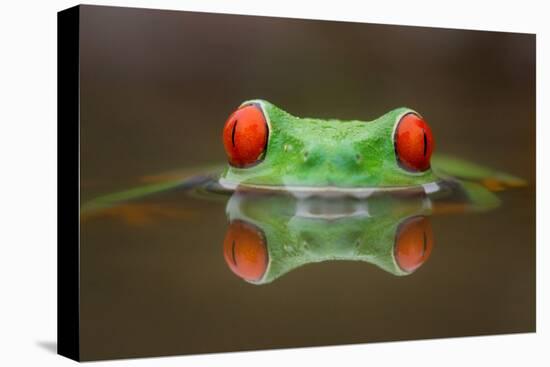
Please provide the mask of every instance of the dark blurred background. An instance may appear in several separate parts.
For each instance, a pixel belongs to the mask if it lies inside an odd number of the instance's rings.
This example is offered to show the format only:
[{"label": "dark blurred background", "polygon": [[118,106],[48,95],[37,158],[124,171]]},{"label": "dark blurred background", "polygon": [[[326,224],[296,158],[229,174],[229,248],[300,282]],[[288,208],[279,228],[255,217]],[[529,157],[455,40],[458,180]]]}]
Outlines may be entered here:
[{"label": "dark blurred background", "polygon": [[334,262],[304,266],[263,287],[247,284],[229,271],[222,257],[222,243],[227,224],[223,205],[175,194],[153,208],[161,212],[168,202],[172,211],[152,223],[124,208],[81,224],[81,351],[84,359],[127,357],[313,345],[535,331],[535,35],[167,11],[83,6],[81,16],[81,201],[140,183],[139,178],[177,169],[225,161],[220,131],[227,117],[244,99],[265,98],[296,116],[371,120],[398,106],[408,106],[422,113],[434,131],[437,152],[449,153],[520,176],[530,182],[527,188],[503,193],[503,207],[487,213],[432,217],[435,245],[429,261],[414,274],[400,279],[366,263]]},{"label": "dark blurred background", "polygon": [[535,166],[535,35],[305,20],[85,6],[81,22],[81,68],[82,180],[85,185],[108,181],[113,184],[126,179],[192,165],[223,161],[225,157],[221,140],[221,129],[228,115],[245,99],[265,98],[296,116],[371,120],[396,107],[407,106],[421,112],[434,129],[437,151],[457,154],[478,162],[508,170],[534,182]]}]

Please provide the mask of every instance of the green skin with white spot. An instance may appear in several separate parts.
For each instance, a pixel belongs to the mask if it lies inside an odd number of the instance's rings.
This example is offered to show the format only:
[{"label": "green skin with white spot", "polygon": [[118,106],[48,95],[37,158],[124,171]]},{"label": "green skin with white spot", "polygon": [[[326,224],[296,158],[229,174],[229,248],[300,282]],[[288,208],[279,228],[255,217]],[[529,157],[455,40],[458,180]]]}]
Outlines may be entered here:
[{"label": "green skin with white spot", "polygon": [[418,173],[410,172],[399,166],[394,147],[394,130],[401,117],[407,114],[416,112],[407,108],[398,108],[373,121],[362,121],[356,120],[346,121],[333,119],[327,120],[295,117],[265,100],[249,100],[241,105],[256,104],[262,108],[269,127],[269,136],[266,150],[262,160],[251,167],[243,168],[228,166],[221,176],[221,183],[258,186],[299,187],[379,188],[415,186],[437,181],[437,177],[431,169]]}]

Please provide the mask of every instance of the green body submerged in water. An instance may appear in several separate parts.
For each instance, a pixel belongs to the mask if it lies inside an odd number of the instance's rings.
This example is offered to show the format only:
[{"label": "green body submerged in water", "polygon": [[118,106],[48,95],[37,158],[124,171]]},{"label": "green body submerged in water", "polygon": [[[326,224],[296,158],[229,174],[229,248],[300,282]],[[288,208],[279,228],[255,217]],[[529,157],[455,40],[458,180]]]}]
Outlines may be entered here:
[{"label": "green body submerged in water", "polygon": [[329,260],[357,260],[372,263],[395,275],[410,274],[426,261],[434,244],[428,217],[438,211],[486,210],[498,206],[499,200],[493,191],[526,184],[519,178],[452,157],[432,155],[434,140],[430,127],[417,112],[407,108],[398,108],[373,121],[350,121],[297,118],[264,100],[252,100],[244,103],[229,117],[224,127],[222,138],[229,162],[226,167],[183,174],[178,178],[103,196],[82,205],[81,215],[106,210],[120,204],[174,188],[200,188],[232,195],[225,208],[230,223],[224,242],[224,256],[229,267],[242,278],[256,284],[267,283],[295,268],[308,263]]}]

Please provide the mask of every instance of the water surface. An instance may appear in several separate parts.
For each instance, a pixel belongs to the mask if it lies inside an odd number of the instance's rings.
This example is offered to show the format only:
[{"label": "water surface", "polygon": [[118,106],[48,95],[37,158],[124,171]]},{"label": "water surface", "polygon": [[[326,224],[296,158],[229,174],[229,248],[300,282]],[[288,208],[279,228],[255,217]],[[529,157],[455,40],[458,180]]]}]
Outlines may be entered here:
[{"label": "water surface", "polygon": [[329,261],[301,266],[267,284],[253,285],[234,275],[224,259],[223,244],[228,225],[225,207],[228,196],[214,201],[188,195],[182,190],[170,191],[81,218],[81,354],[84,359],[97,359],[355,343],[535,331],[535,37],[531,35],[219,15],[84,6],[81,23],[81,203],[97,196],[171,176],[172,171],[225,161],[220,131],[226,118],[242,100],[264,98],[299,116],[371,120],[398,106],[408,106],[422,113],[434,131],[437,151],[449,153],[526,178],[528,187],[498,193],[503,205],[494,210],[430,216],[434,242],[429,259],[414,273],[400,277],[361,261]]}]

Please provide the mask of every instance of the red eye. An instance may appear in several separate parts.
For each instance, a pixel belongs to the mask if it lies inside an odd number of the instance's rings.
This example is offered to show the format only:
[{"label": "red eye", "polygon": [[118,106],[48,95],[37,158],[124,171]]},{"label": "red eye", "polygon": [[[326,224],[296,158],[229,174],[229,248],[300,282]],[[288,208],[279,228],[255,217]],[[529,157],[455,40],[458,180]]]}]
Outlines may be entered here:
[{"label": "red eye", "polygon": [[261,108],[257,105],[247,105],[240,108],[230,115],[224,126],[223,133],[223,141],[228,160],[231,165],[242,168],[253,164],[261,160],[267,146],[268,132],[267,124]]},{"label": "red eye", "polygon": [[240,220],[236,220],[231,222],[225,236],[224,243],[224,257],[226,262],[232,271],[238,276],[249,281],[256,281],[261,279],[267,268],[268,260],[267,244],[263,233],[260,229],[253,225]]},{"label": "red eye", "polygon": [[414,271],[427,261],[430,255],[433,245],[433,237],[431,225],[428,219],[424,217],[414,217],[407,220],[398,228],[394,251],[396,262],[401,269],[409,273]]},{"label": "red eye", "polygon": [[415,172],[424,171],[430,168],[430,160],[434,147],[434,142],[432,132],[428,124],[420,117],[412,112],[402,117],[397,126],[394,138],[395,150],[399,164],[406,170]]}]

